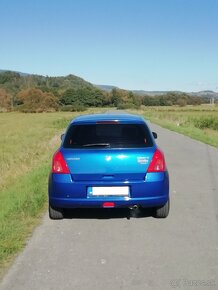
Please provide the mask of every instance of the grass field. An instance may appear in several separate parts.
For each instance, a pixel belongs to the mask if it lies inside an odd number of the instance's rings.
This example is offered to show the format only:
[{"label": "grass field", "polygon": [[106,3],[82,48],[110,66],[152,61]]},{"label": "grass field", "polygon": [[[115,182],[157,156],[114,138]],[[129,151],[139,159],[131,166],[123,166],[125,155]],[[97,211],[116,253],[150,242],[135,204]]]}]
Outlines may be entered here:
[{"label": "grass field", "polygon": [[131,112],[143,115],[145,119],[147,119],[161,126],[174,131],[178,132],[218,148],[218,106],[206,105],[202,105],[200,106],[194,106],[178,107],[174,106],[168,107],[144,107],[143,109],[135,111],[131,110]]},{"label": "grass field", "polygon": [[[0,273],[2,273],[5,266],[10,262],[12,257],[24,247],[26,239],[34,227],[40,221],[39,216],[45,211],[47,196],[47,183],[51,162],[52,155],[58,147],[60,143],[60,135],[66,127],[70,119],[80,113],[62,112],[57,113],[28,114],[16,113],[1,113],[0,116],[0,208]],[[87,111],[90,113],[97,111],[95,109]]]},{"label": "grass field", "polygon": [[[47,205],[47,179],[51,164],[52,155],[60,143],[60,135],[64,130],[70,119],[80,113],[62,112],[56,113],[29,114],[15,113],[1,113],[0,116],[0,217],[0,271],[2,274],[4,268],[11,260],[13,256],[23,248],[28,237],[31,233],[34,227],[40,220],[40,215],[44,212]],[[162,126],[184,134],[212,145],[218,147],[218,107],[207,106],[187,107],[182,108],[176,107],[148,107],[135,111],[131,110],[131,112],[143,115],[146,118]],[[81,114],[98,112],[94,109]]]}]

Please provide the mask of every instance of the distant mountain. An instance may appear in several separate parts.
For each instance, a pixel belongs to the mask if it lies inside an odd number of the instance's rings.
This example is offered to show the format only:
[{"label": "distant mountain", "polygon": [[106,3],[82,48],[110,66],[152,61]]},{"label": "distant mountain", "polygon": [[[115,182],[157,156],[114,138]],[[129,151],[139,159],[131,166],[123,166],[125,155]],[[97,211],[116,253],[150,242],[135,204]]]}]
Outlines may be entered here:
[{"label": "distant mountain", "polygon": [[[133,93],[139,96],[143,96],[145,95],[150,96],[165,95],[168,93],[173,92],[179,94],[181,94],[185,92],[179,91],[154,91],[136,90],[132,90]],[[204,90],[206,91],[192,92],[187,92],[185,93],[189,95],[192,96],[196,96],[206,98],[210,98],[215,97],[213,98],[218,99],[218,93],[210,90]],[[110,92],[111,92],[113,88],[119,89],[118,87],[110,85],[94,85],[97,87],[105,91]]]},{"label": "distant mountain", "polygon": [[110,85],[95,85],[97,84],[93,85],[100,89],[105,91],[110,92],[114,89],[116,89],[114,88],[118,89],[118,87]]},{"label": "distant mountain", "polygon": [[189,93],[189,95],[195,96],[199,96],[205,98],[213,98],[218,99],[218,93],[213,91],[207,90],[204,91],[194,92]]},{"label": "distant mountain", "polygon": [[[164,95],[170,92],[171,91],[153,91],[137,90],[133,90],[132,92],[137,95],[143,96],[144,95],[152,96],[159,95]],[[179,91],[175,92],[178,93],[178,92]]]},{"label": "distant mountain", "polygon": [[[152,91],[136,90],[132,90],[133,93],[140,96],[147,95],[151,96],[158,95],[163,95],[169,92],[167,91]],[[110,92],[114,89],[119,89],[121,88],[111,85],[94,85],[97,87],[105,91]],[[124,90],[126,90],[125,88]]]},{"label": "distant mountain", "polygon": [[[180,91],[150,91],[138,90],[134,90],[133,93],[143,96],[144,95],[152,96],[159,95],[164,95],[171,92],[176,92],[174,93],[181,94],[185,92]],[[218,93],[213,91],[201,91],[197,92],[187,92],[185,93],[191,96],[196,96],[205,98],[209,98],[214,97],[216,99],[218,99]]]}]

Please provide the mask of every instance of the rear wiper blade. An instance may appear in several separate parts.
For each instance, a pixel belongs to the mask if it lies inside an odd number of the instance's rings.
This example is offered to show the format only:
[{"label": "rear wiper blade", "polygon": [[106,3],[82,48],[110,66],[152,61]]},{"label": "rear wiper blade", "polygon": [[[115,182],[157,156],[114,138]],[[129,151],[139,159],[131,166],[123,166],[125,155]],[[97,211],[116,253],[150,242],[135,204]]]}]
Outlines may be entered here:
[{"label": "rear wiper blade", "polygon": [[87,144],[81,145],[84,147],[110,147],[110,144],[108,143],[90,143],[92,144]]}]

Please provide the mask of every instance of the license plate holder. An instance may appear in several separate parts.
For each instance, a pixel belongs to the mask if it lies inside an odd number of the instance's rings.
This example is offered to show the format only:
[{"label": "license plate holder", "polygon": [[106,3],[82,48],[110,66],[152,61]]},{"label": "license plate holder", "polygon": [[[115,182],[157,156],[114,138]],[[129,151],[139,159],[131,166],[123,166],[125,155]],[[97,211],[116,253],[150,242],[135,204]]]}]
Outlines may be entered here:
[{"label": "license plate holder", "polygon": [[95,187],[89,187],[88,190],[88,195],[94,197],[113,197],[111,196],[118,197],[128,197],[129,195],[129,186],[114,186],[100,187],[102,186],[97,187],[93,186]]}]

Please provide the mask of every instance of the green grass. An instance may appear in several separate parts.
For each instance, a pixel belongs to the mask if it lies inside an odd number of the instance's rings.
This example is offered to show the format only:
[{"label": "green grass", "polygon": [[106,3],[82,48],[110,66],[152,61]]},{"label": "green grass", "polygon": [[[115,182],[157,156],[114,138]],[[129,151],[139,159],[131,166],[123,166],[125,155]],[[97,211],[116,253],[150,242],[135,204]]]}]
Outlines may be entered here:
[{"label": "green grass", "polygon": [[[47,206],[47,189],[48,175],[50,170],[52,155],[58,147],[60,143],[60,135],[64,130],[71,119],[80,113],[62,112],[56,113],[29,114],[15,113],[1,113],[0,116],[0,180],[0,275],[9,264],[12,259],[24,246],[27,238],[31,233],[35,225],[39,223],[41,215]],[[82,113],[92,113],[97,111],[93,109]]]},{"label": "green grass", "polygon": [[30,233],[34,226],[39,221],[37,219],[45,206],[46,197],[47,195],[46,191],[47,187],[47,177],[49,169],[47,165],[43,165],[29,172],[7,189],[2,192],[1,200],[0,227],[0,268],[16,253],[24,247],[27,235]]},{"label": "green grass", "polygon": [[218,148],[218,106],[204,105],[199,106],[194,106],[178,107],[174,106],[170,107],[145,107],[140,110],[131,110],[131,112],[143,115],[147,119],[163,127],[180,133]]}]

